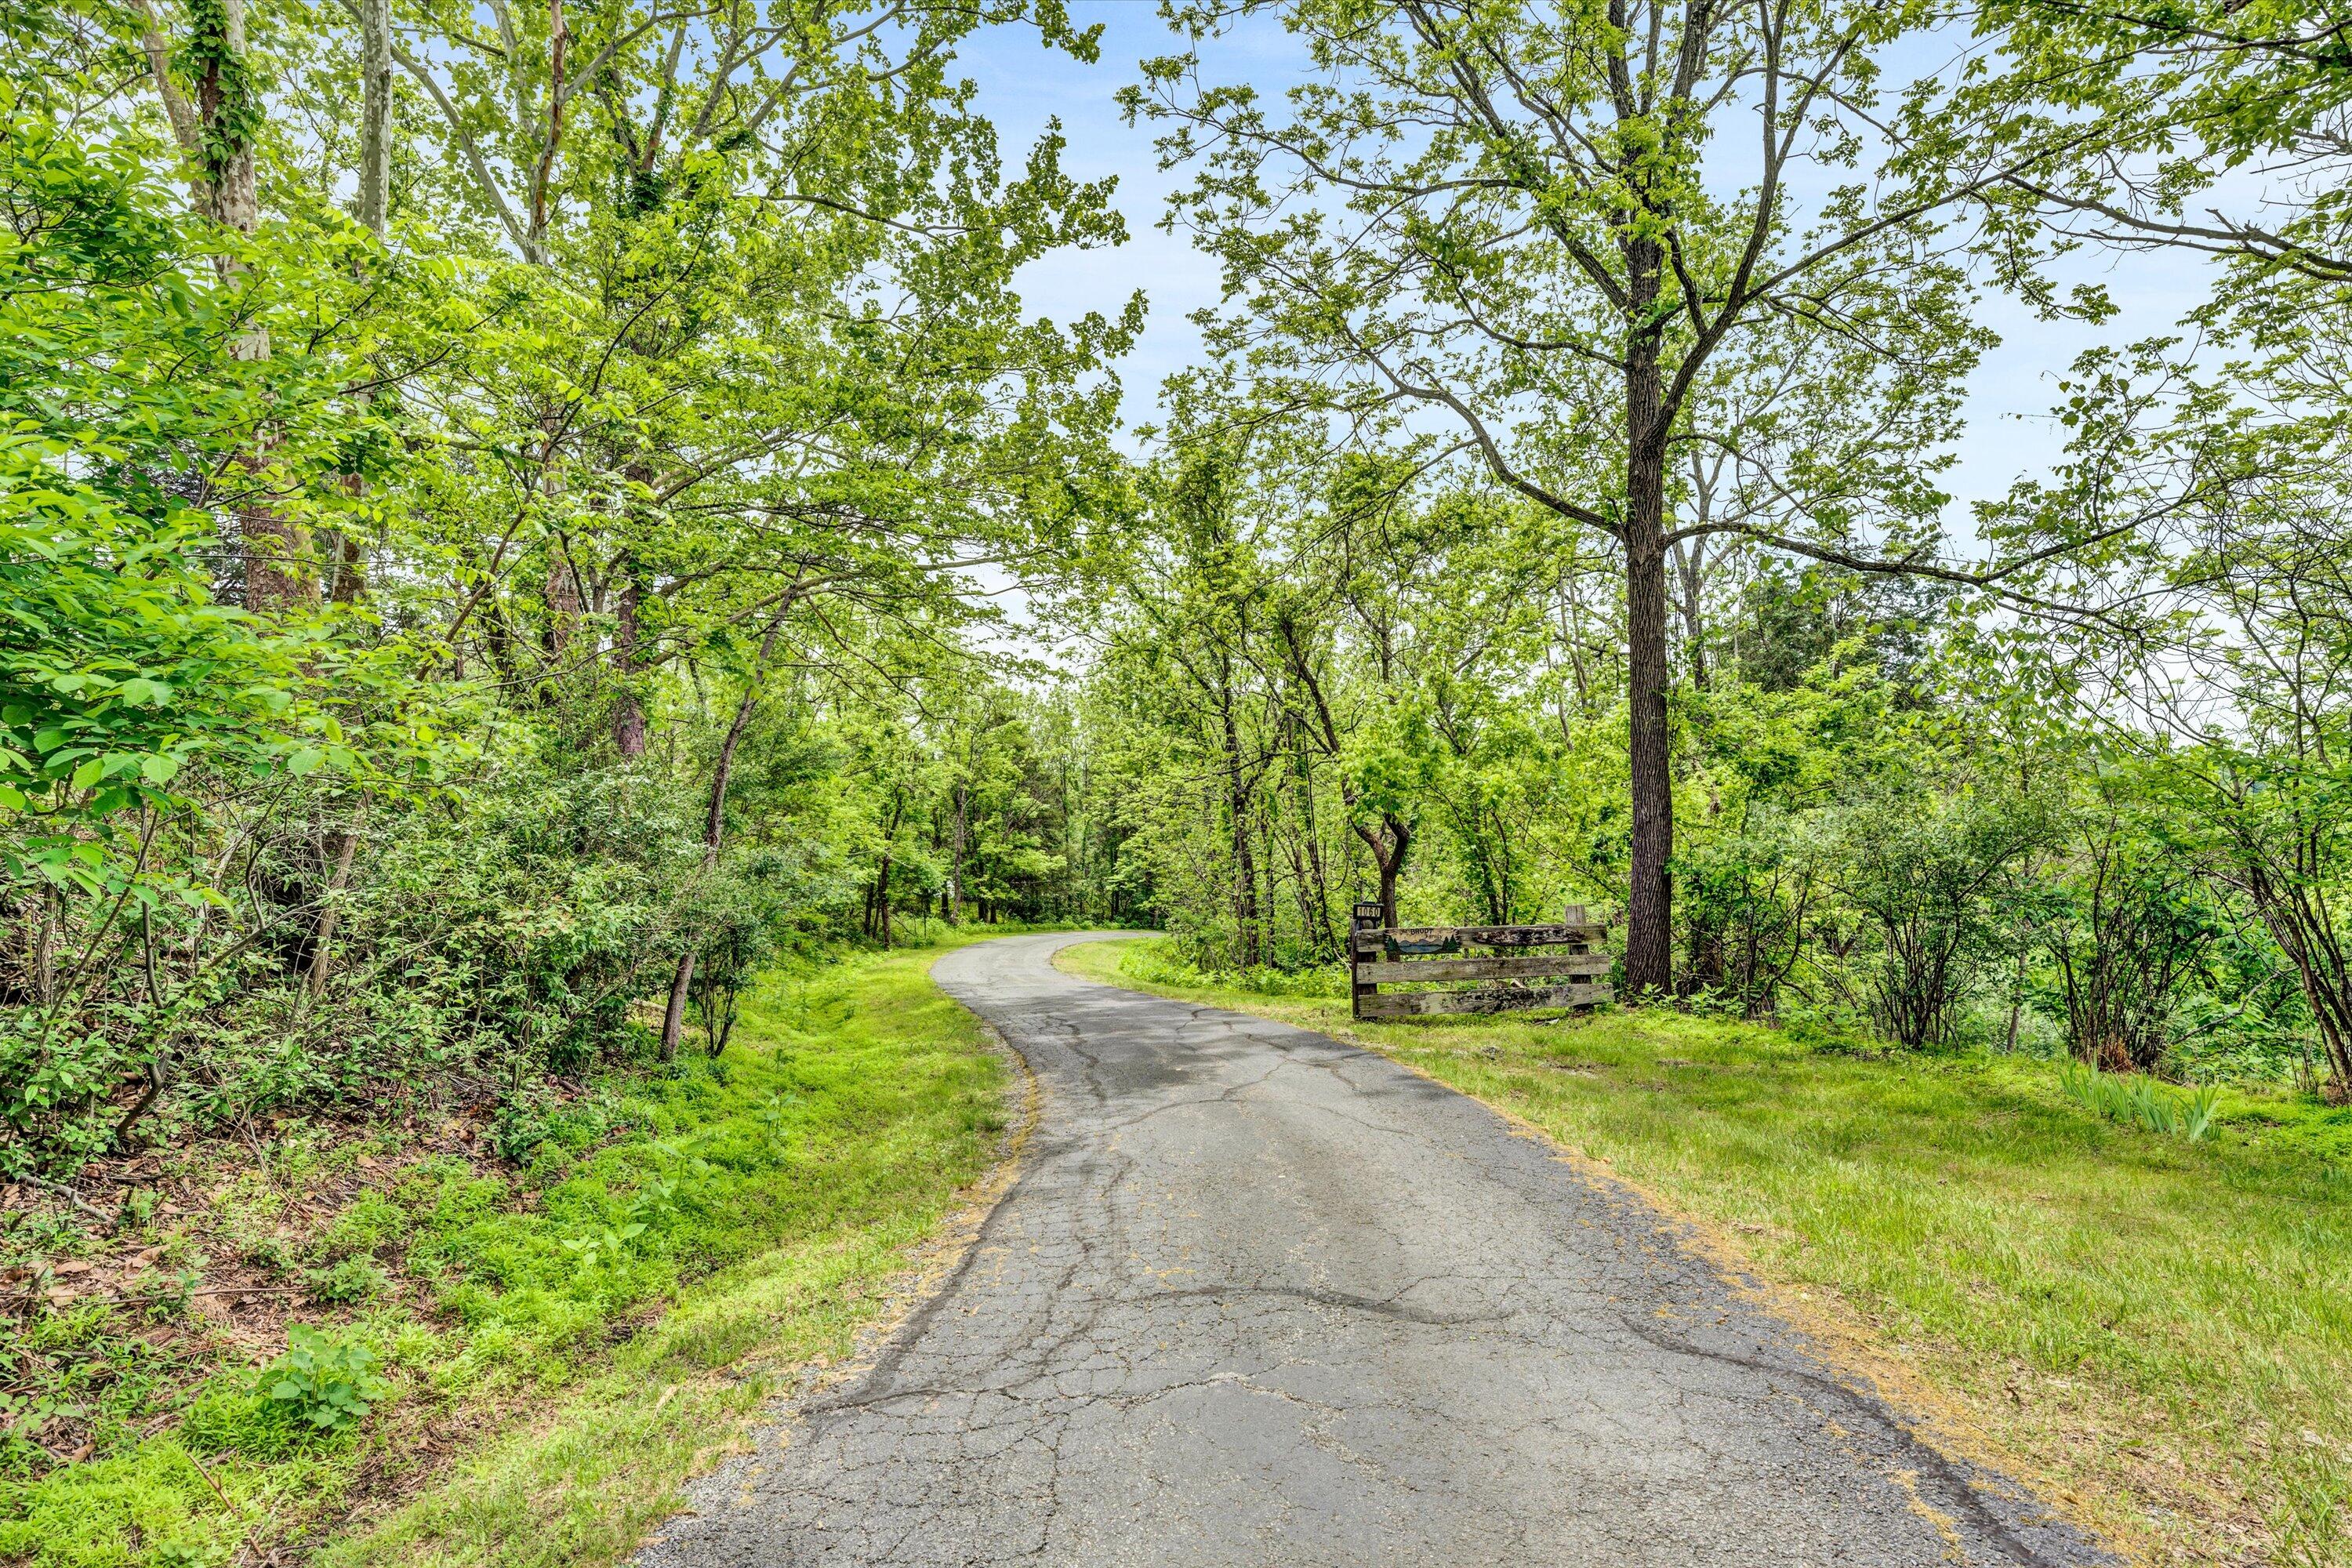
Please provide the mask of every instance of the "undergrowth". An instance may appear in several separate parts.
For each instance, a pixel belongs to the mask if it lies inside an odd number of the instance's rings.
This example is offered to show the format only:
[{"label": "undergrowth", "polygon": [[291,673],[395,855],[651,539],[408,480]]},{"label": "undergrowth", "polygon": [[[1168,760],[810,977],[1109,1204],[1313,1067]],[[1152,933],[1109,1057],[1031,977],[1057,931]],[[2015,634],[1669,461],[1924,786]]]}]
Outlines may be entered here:
[{"label": "undergrowth", "polygon": [[[673,1414],[699,1424],[684,1444],[633,1407],[653,1377],[712,1372],[762,1352],[836,1346],[871,1308],[873,1291],[1003,1142],[1004,1070],[973,1022],[926,979],[933,950],[864,957],[768,984],[748,996],[732,1047],[716,1062],[688,1058],[671,1075],[614,1083],[601,1102],[502,1123],[493,1134],[521,1168],[501,1170],[440,1154],[395,1167],[284,1263],[315,1300],[344,1308],[327,1327],[294,1325],[286,1355],[190,1379],[184,1359],[197,1300],[185,1290],[137,1309],[88,1302],[36,1313],[5,1348],[12,1434],[41,1403],[105,1405],[81,1458],[44,1468],[0,1437],[0,1561],[49,1568],[222,1563],[331,1531],[358,1509],[375,1513],[426,1479],[440,1434],[464,1426],[492,1433],[449,1485],[542,1525],[511,1539],[479,1532],[462,1504],[430,1487],[363,1542],[337,1548],[337,1561],[593,1562],[625,1552],[628,1533],[658,1514],[739,1393],[699,1389]],[[566,1464],[596,1468],[604,1490],[575,1496]],[[548,1424],[537,1436],[497,1440],[527,1413]],[[613,1430],[587,1444],[580,1431],[616,1421],[644,1440],[635,1447]]]}]

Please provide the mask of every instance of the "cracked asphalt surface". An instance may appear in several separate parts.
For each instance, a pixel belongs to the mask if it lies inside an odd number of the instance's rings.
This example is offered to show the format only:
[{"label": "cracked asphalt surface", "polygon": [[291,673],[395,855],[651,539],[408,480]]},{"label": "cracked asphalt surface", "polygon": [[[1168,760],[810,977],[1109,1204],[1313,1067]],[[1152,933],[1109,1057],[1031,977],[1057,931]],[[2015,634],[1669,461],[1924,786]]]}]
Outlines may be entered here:
[{"label": "cracked asphalt surface", "polygon": [[1085,933],[1007,938],[947,954],[933,976],[1026,1058],[1045,1094],[1022,1172],[945,1286],[906,1321],[863,1373],[783,1408],[748,1454],[708,1478],[637,1561],[646,1568],[877,1564],[1590,1564],[2053,1565],[2111,1561],[2011,1485],[1929,1448],[1879,1402],[1832,1376],[1787,1328],[1751,1305],[1634,1195],[1579,1171],[1481,1106],[1367,1051],[1274,1022],[1087,984],[1053,969],[1050,954]]}]

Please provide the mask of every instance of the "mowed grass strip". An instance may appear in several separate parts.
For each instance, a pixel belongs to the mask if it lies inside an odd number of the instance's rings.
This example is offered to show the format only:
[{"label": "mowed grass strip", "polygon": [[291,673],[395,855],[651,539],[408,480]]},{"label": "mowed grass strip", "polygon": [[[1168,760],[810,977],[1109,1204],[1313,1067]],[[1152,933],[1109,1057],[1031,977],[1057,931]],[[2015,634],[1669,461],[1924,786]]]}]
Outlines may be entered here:
[{"label": "mowed grass strip", "polygon": [[2053,1064],[2013,1058],[1860,1058],[1812,1049],[1772,1030],[1658,1011],[1612,1011],[1586,1020],[1351,1023],[1345,998],[1269,995],[1187,982],[1155,943],[1101,942],[1064,950],[1063,966],[1087,978],[1270,1016],[1363,1043],[1533,1125],[1696,1226],[1703,1242],[1755,1273],[1797,1321],[1964,1447],[1972,1444],[2138,1558],[2163,1564],[2352,1563],[2352,1172],[2336,1153],[2337,1115],[2236,1096],[2207,1141],[2194,1144],[2105,1121],[2063,1097]]},{"label": "mowed grass strip", "polygon": [[751,994],[720,1069],[697,1060],[625,1089],[626,1136],[507,1181],[424,1162],[367,1206],[372,1240],[431,1285],[440,1315],[425,1323],[378,1313],[350,1327],[383,1357],[394,1392],[359,1432],[334,1438],[289,1432],[254,1394],[251,1372],[225,1371],[176,1424],[119,1451],[0,1487],[0,1561],[53,1568],[191,1568],[286,1548],[331,1564],[595,1565],[619,1561],[675,1503],[680,1483],[736,1441],[760,1403],[811,1361],[840,1359],[888,1298],[887,1287],[1006,1148],[1009,1073],[976,1021],[929,982],[939,947],[854,957]]}]

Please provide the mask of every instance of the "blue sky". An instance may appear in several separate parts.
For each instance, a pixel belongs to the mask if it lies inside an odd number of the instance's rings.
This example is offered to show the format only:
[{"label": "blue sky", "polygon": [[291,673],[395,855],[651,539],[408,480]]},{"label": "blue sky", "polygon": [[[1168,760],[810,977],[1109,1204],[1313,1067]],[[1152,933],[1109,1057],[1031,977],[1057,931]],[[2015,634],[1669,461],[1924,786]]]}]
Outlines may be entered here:
[{"label": "blue sky", "polygon": [[[1118,88],[1136,79],[1135,61],[1173,47],[1150,0],[1071,0],[1076,20],[1105,25],[1101,63],[1090,68],[1039,47],[1033,34],[1001,28],[969,43],[962,61],[1002,132],[1009,162],[1057,116],[1069,141],[1065,167],[1087,179],[1114,174],[1131,238],[1119,251],[1072,254],[1040,262],[1023,281],[1030,308],[1060,320],[1091,310],[1116,311],[1137,287],[1150,298],[1150,322],[1142,342],[1123,370],[1129,419],[1150,418],[1162,377],[1199,359],[1200,340],[1187,315],[1218,300],[1216,270],[1181,239],[1156,228],[1164,197],[1177,178],[1156,171],[1150,128],[1124,124],[1114,100]],[[2042,322],[1993,290],[1986,293],[1982,316],[2004,340],[1972,377],[1959,465],[1945,480],[1958,500],[1949,522],[1955,536],[1967,537],[1967,501],[2002,494],[2016,478],[2044,470],[2059,453],[2060,440],[2046,410],[2057,398],[2055,379],[2084,347],[2165,331],[2203,295],[2204,265],[2191,257],[2140,254],[2080,257],[2068,268],[2067,280],[2101,280],[2123,308],[2122,316],[2099,328]],[[1263,28],[1218,45],[1207,66],[1216,79],[1244,78],[1276,92],[1297,70],[1296,54],[1277,29]]]}]

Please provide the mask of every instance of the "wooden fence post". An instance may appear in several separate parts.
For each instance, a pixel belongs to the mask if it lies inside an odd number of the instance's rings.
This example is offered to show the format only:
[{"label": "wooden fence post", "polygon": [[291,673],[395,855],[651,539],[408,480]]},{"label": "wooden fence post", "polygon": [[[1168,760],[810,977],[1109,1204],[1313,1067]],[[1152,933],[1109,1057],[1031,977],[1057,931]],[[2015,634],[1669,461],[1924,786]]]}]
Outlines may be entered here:
[{"label": "wooden fence post", "polygon": [[1360,901],[1353,906],[1349,943],[1349,956],[1351,982],[1351,1016],[1360,1020],[1363,1017],[1363,999],[1375,989],[1362,982],[1360,973],[1363,959],[1361,932],[1380,929],[1383,907],[1377,901]]}]

